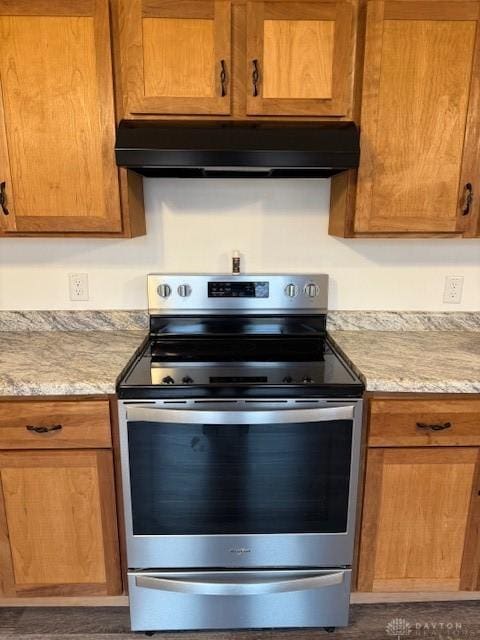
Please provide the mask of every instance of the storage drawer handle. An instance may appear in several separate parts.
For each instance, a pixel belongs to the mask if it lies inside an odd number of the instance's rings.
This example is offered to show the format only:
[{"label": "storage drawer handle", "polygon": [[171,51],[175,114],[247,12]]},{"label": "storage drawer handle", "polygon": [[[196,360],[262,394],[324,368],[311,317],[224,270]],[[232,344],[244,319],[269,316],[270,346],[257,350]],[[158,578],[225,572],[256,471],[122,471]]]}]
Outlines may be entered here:
[{"label": "storage drawer handle", "polygon": [[227,79],[226,70],[226,64],[224,59],[220,60],[220,77],[221,93],[221,97],[225,97],[227,94],[226,83]]},{"label": "storage drawer handle", "polygon": [[26,427],[27,431],[34,432],[40,434],[48,433],[50,432],[62,430],[63,426],[64,425],[57,424],[59,425],[45,426],[39,426],[27,425]]},{"label": "storage drawer handle", "polygon": [[135,582],[136,586],[146,588],[194,595],[241,596],[268,594],[289,592],[329,587],[342,584],[344,579],[343,571],[335,573],[291,579],[269,580],[261,580],[237,581],[215,581],[211,582],[185,578],[174,578],[147,576],[137,576]]},{"label": "storage drawer handle", "polygon": [[417,429],[423,430],[440,431],[451,428],[452,426],[451,422],[446,422],[442,424],[436,424],[418,423],[417,421],[416,425]]},{"label": "storage drawer handle", "polygon": [[259,75],[258,60],[253,58],[252,63],[253,68],[252,71],[253,97],[257,97],[258,95],[258,87],[257,87],[259,80]]},{"label": "storage drawer handle", "polygon": [[9,211],[7,207],[7,206],[6,183],[4,181],[0,183],[0,206],[4,215],[7,216],[9,215]]}]

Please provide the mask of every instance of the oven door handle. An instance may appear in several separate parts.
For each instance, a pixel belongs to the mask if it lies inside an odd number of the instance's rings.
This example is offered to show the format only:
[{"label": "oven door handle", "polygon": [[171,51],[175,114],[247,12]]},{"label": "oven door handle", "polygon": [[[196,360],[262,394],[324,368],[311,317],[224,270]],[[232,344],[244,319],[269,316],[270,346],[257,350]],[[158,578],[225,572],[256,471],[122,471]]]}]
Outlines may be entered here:
[{"label": "oven door handle", "polygon": [[257,579],[241,581],[236,577],[231,581],[205,581],[189,580],[188,576],[184,578],[173,578],[146,576],[136,576],[135,583],[137,587],[194,595],[241,596],[269,594],[315,589],[333,586],[342,584],[344,580],[344,571],[326,574],[288,579],[273,580]]},{"label": "oven door handle", "polygon": [[140,407],[136,406],[127,407],[127,421],[134,421],[161,423],[199,424],[211,424],[220,425],[233,424],[237,425],[242,424],[248,425],[255,424],[277,424],[300,423],[342,420],[352,420],[354,413],[354,405],[319,408],[299,409],[265,410],[261,409],[253,411],[190,410],[155,408]]}]

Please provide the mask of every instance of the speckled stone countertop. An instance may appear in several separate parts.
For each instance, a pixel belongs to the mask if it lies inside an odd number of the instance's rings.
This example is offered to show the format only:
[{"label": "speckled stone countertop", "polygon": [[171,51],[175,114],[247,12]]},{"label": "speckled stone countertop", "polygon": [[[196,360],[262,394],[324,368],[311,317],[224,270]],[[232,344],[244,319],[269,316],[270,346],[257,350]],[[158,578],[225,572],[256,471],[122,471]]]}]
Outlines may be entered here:
[{"label": "speckled stone countertop", "polygon": [[459,331],[403,331],[361,330],[350,331],[338,330],[329,331],[330,338],[365,384],[367,391],[397,392],[452,393],[480,393],[480,331],[463,330]]},{"label": "speckled stone countertop", "polygon": [[[0,311],[0,396],[113,394],[119,376],[146,336],[148,328],[147,311]],[[328,323],[329,335],[339,350],[364,382],[368,391],[403,392],[480,393],[480,312],[446,313],[382,311],[329,311]]]},{"label": "speckled stone countertop", "polygon": [[117,380],[125,367],[146,336],[146,330],[137,330],[83,331],[0,331],[0,396],[52,395],[114,394]]}]

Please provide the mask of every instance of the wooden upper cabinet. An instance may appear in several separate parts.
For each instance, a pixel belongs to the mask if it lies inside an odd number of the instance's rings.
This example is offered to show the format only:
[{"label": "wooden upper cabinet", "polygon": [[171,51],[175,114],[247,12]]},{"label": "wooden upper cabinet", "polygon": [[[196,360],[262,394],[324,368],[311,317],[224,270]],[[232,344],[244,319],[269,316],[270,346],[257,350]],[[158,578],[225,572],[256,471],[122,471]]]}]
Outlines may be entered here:
[{"label": "wooden upper cabinet", "polygon": [[360,233],[463,233],[473,227],[477,218],[480,199],[480,147],[478,140],[480,133],[480,47],[479,2],[420,0],[382,1],[368,2],[361,125],[361,165],[359,171],[354,231]]},{"label": "wooden upper cabinet", "polygon": [[247,79],[246,86],[248,115],[325,116],[342,117],[351,113],[355,43],[354,19],[355,15],[353,3],[348,1],[326,1],[320,0],[293,2],[269,0],[260,2],[247,2]]},{"label": "wooden upper cabinet", "polygon": [[0,212],[0,232],[24,234],[51,234],[88,233],[132,235],[126,210],[135,197],[125,171],[120,177],[114,156],[115,122],[108,0],[0,0],[0,182],[2,186],[3,208]]},{"label": "wooden upper cabinet", "polygon": [[114,0],[118,23],[119,53],[124,118],[142,114],[181,114],[226,115],[230,114],[231,44],[231,4],[229,0]]}]

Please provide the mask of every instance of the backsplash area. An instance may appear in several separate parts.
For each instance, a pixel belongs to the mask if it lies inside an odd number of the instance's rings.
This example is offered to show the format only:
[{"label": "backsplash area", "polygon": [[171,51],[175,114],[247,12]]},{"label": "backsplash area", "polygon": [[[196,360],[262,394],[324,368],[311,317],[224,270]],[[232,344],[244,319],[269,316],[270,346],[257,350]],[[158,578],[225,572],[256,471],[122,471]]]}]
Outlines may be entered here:
[{"label": "backsplash area", "polygon": [[[223,272],[229,270],[231,251],[238,248],[242,256],[242,269],[249,272],[324,272],[330,274],[330,308],[349,310],[380,309],[405,310],[464,311],[480,310],[480,240],[430,239],[340,239],[327,236],[330,180],[179,180],[147,179],[145,183],[148,235],[131,240],[101,239],[0,239],[0,309],[142,309],[146,307],[145,275],[149,272]],[[73,302],[69,300],[68,275],[73,273],[88,273],[89,301]],[[463,298],[460,304],[443,304],[444,280],[447,275],[464,276]]]}]

